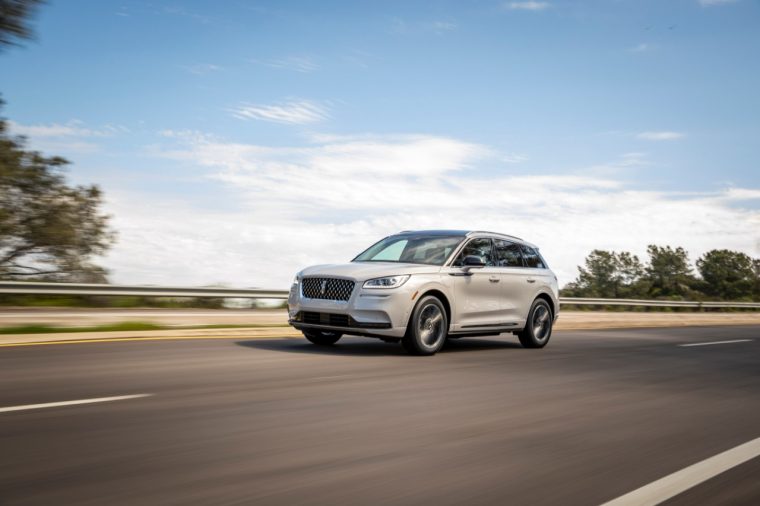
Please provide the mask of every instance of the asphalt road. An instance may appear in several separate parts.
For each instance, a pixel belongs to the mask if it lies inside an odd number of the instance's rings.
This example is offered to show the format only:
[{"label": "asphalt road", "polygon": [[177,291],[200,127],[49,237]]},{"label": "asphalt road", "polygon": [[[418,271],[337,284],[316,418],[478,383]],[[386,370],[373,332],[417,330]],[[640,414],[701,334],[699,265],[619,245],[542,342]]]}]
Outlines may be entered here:
[{"label": "asphalt road", "polygon": [[[70,327],[93,326],[131,321],[146,322],[169,326],[218,325],[287,325],[287,313],[286,309],[223,309],[219,310],[201,309],[111,308],[80,308],[0,307],[0,328],[24,325],[44,325]],[[568,305],[562,309],[561,316],[555,325],[556,329],[567,330],[589,329],[709,325],[760,325],[760,311],[726,312],[669,312],[653,311],[649,312],[613,311],[579,311]]]},{"label": "asphalt road", "polygon": [[[319,349],[301,340],[264,340],[164,341],[32,346],[0,349],[0,407],[151,393],[145,398],[0,412],[0,505],[237,504],[469,504],[599,504],[760,436],[760,326],[557,332],[544,350],[523,350],[511,338],[459,340],[434,357],[409,357],[398,346],[367,339],[347,339],[331,349]],[[755,458],[672,498],[667,504],[760,504],[760,459]],[[739,342],[685,347],[679,345],[727,340]]]}]

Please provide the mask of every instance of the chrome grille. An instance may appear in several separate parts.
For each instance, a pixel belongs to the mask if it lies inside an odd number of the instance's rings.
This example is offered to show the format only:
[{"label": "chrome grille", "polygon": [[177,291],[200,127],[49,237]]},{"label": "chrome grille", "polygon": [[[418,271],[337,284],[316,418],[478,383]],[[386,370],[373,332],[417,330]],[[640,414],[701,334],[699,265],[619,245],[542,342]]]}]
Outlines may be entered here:
[{"label": "chrome grille", "polygon": [[331,278],[312,277],[312,278],[302,278],[302,292],[303,296],[308,298],[328,300],[348,301],[355,286],[355,282],[350,280]]}]

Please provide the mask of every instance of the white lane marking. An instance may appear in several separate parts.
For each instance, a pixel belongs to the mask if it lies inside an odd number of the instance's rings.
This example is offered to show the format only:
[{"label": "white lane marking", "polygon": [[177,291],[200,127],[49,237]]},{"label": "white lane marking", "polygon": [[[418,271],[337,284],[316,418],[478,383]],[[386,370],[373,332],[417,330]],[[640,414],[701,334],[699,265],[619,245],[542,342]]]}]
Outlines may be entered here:
[{"label": "white lane marking", "polygon": [[656,505],[669,499],[728,470],[752,459],[760,456],[760,437],[685,468],[606,503],[600,506],[633,506]]},{"label": "white lane marking", "polygon": [[47,408],[94,403],[108,402],[131,399],[147,397],[154,395],[155,394],[135,394],[130,395],[96,398],[75,400],[37,404],[24,405],[5,407],[0,407],[0,413],[27,410]]},{"label": "white lane marking", "polygon": [[738,339],[736,340],[730,340],[710,342],[695,343],[685,344],[680,344],[677,346],[683,347],[706,346],[710,345],[729,344],[735,343],[750,342],[754,339]]}]

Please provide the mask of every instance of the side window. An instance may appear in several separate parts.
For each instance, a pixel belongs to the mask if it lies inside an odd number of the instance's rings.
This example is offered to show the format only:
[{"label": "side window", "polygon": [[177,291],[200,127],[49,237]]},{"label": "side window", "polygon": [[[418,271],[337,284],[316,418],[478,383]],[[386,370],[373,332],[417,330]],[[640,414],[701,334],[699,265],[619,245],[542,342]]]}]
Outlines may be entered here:
[{"label": "side window", "polygon": [[519,245],[504,240],[496,239],[495,242],[496,262],[496,266],[503,267],[523,267],[522,256]]},{"label": "side window", "polygon": [[471,255],[480,257],[484,260],[487,266],[493,266],[494,264],[492,249],[492,243],[490,238],[477,238],[468,242],[458,256],[453,265],[462,267],[464,258]]},{"label": "side window", "polygon": [[546,268],[543,261],[538,253],[536,249],[523,245],[521,245],[522,250],[525,261],[525,265],[528,267],[537,268]]},{"label": "side window", "polygon": [[432,264],[442,265],[454,249],[458,244],[449,238],[435,239],[426,239],[420,240],[413,240],[409,242],[399,260],[405,262]]}]

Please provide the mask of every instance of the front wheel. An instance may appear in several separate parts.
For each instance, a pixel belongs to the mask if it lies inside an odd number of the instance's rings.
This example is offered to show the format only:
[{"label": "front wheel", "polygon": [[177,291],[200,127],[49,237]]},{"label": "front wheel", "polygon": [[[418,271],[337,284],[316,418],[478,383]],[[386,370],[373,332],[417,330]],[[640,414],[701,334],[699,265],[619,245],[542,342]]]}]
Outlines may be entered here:
[{"label": "front wheel", "polygon": [[334,344],[342,337],[342,333],[324,331],[316,330],[304,330],[303,333],[307,340],[308,340],[314,344],[321,346],[329,346]]},{"label": "front wheel", "polygon": [[543,299],[540,298],[535,300],[532,306],[524,329],[517,334],[520,342],[526,348],[542,348],[548,343],[551,336],[553,321],[551,309],[548,303]]},{"label": "front wheel", "polygon": [[419,301],[412,312],[406,334],[402,340],[402,345],[410,354],[419,355],[433,355],[443,347],[448,331],[448,323],[445,309],[441,301],[436,296],[426,296]]}]

